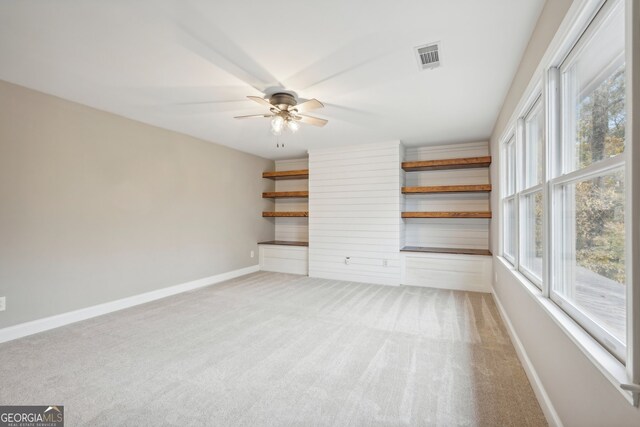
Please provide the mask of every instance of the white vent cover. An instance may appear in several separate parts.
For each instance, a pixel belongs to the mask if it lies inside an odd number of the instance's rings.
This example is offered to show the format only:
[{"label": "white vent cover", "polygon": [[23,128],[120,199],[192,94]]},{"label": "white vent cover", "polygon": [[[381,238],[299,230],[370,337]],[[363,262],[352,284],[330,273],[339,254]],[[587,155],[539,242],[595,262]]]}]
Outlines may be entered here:
[{"label": "white vent cover", "polygon": [[428,44],[416,47],[415,50],[419,66],[421,70],[437,68],[441,64],[440,57],[440,42]]}]

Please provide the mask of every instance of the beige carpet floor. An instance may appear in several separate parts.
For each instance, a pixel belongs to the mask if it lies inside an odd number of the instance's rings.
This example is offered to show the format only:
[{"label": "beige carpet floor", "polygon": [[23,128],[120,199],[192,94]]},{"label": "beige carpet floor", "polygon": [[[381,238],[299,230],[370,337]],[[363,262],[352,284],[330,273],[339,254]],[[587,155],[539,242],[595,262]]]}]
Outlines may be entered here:
[{"label": "beige carpet floor", "polygon": [[259,272],[200,290],[179,295],[0,345],[0,404],[64,404],[67,426],[149,426],[153,425],[264,426],[538,426],[547,424],[490,295],[411,287],[390,287],[319,279],[283,274]]}]

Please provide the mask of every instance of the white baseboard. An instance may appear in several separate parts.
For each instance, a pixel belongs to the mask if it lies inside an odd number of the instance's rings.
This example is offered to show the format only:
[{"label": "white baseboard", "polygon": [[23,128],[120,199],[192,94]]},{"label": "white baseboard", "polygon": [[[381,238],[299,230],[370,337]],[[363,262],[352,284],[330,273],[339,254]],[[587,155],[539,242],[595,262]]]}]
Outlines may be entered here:
[{"label": "white baseboard", "polygon": [[200,279],[160,289],[129,297],[81,309],[15,325],[0,329],[0,343],[12,340],[59,327],[120,310],[196,289],[219,283],[248,274],[259,271],[259,265],[252,266]]},{"label": "white baseboard", "polygon": [[556,411],[545,389],[516,332],[494,289],[492,294],[497,307],[502,319],[506,326],[519,359],[524,369],[547,421],[550,426],[555,427],[563,427],[561,420]]}]

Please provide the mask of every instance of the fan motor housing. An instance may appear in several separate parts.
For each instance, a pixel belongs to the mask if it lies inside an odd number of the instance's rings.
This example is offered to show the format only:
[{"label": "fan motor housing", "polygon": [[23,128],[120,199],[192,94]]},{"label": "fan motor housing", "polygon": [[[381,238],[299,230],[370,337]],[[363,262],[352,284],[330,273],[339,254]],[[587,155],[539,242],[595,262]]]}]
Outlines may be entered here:
[{"label": "fan motor housing", "polygon": [[276,93],[271,96],[269,102],[273,105],[283,110],[287,110],[289,108],[294,107],[297,103],[295,97],[287,93]]}]

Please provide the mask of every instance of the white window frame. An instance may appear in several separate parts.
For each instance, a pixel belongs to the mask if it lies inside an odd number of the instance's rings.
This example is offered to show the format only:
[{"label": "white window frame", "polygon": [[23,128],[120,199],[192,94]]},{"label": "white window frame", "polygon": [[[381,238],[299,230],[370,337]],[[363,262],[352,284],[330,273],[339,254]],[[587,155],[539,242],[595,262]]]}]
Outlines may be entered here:
[{"label": "white window frame", "polygon": [[[548,217],[552,223],[552,237],[554,241],[553,248],[560,248],[566,232],[561,225],[562,217],[559,199],[564,186],[607,174],[619,169],[625,169],[627,155],[626,151],[616,156],[597,161],[581,169],[575,170],[573,152],[568,156],[568,152],[563,145],[563,136],[554,145],[549,147],[561,161],[561,168],[554,171],[554,177],[548,181],[548,189],[552,197],[552,209],[548,211]],[[562,294],[556,291],[553,285],[562,273],[566,276],[566,271],[559,272],[558,256],[552,256],[549,294],[551,299],[584,328],[602,345],[616,356],[621,362],[625,363],[627,358],[627,345],[621,341],[594,320],[585,312],[581,310]],[[581,53],[586,39],[590,41],[590,36],[599,29],[602,22],[622,0],[609,0],[600,9],[595,17],[575,42],[568,54],[557,67],[558,79],[566,69],[572,65],[576,56]],[[564,92],[560,79],[557,92],[553,95],[561,98]],[[625,236],[630,236],[629,218],[625,218]],[[562,107],[559,114],[555,119],[560,121],[556,124],[562,129]],[[628,191],[625,195],[625,200],[632,200]],[[627,278],[626,288],[631,286],[629,278]],[[625,140],[625,147],[631,143]],[[563,100],[559,98],[558,103],[562,104]],[[571,281],[565,278],[564,282]]]},{"label": "white window frame", "polygon": [[528,143],[526,133],[526,120],[538,107],[545,114],[545,99],[542,88],[543,83],[539,82],[532,94],[527,101],[526,107],[518,120],[518,144],[521,155],[521,162],[520,173],[517,173],[517,180],[522,184],[519,188],[517,200],[518,222],[518,246],[516,250],[518,254],[518,270],[534,284],[538,289],[543,290],[543,283],[545,259],[545,252],[543,247],[543,272],[540,278],[519,261],[523,258],[524,247],[520,244],[526,240],[524,236],[527,231],[524,227],[525,222],[523,217],[525,213],[524,209],[521,209],[522,200],[526,197],[538,192],[542,193],[543,225],[543,235],[546,236],[544,226],[546,219],[545,211],[546,207],[546,201],[544,191],[546,180],[546,167],[545,163],[547,148],[547,118],[545,115],[543,125],[545,129],[543,141],[542,156],[542,171],[541,182],[533,185],[529,187],[525,187],[526,181],[528,153],[527,146]]},{"label": "white window frame", "polygon": [[[501,144],[501,157],[503,161],[501,161],[501,187],[502,191],[500,204],[501,214],[500,216],[502,220],[500,224],[501,235],[500,242],[500,254],[515,267],[517,268],[519,243],[518,240],[519,233],[518,232],[519,222],[517,194],[518,185],[517,168],[518,150],[517,139],[515,129],[511,128]],[[515,230],[513,254],[506,253],[506,244],[507,232],[506,228],[507,220],[506,216],[504,215],[507,202],[513,201],[514,210]],[[511,178],[508,174],[509,149],[514,150],[514,175],[515,181],[513,185],[513,192],[509,194],[507,190],[508,182]]]}]

